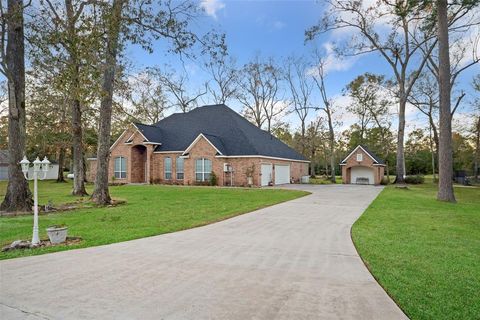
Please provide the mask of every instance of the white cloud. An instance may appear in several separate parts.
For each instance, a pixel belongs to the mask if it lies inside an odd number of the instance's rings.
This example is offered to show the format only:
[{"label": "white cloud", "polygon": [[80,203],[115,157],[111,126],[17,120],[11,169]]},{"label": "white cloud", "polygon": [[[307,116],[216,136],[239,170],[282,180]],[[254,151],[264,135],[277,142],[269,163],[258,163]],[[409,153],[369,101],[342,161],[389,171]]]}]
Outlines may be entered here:
[{"label": "white cloud", "polygon": [[215,19],[217,19],[217,13],[221,10],[225,8],[225,3],[222,2],[222,0],[202,0],[200,4],[200,6],[204,11],[205,9],[206,14],[214,18]]}]

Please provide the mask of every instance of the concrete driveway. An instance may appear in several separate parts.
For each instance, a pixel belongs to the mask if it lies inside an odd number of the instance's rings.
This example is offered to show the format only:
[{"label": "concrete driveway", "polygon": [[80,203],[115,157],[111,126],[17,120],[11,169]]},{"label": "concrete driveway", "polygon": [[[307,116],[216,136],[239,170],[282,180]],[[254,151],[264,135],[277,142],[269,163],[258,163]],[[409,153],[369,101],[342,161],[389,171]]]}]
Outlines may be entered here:
[{"label": "concrete driveway", "polygon": [[329,186],[315,186],[304,185],[288,187],[308,190],[314,194],[308,196],[196,229],[110,245],[10,260],[1,262],[0,319],[274,319],[402,319],[407,318],[371,276],[357,254],[350,237],[350,227],[381,190],[381,187],[339,185]]}]

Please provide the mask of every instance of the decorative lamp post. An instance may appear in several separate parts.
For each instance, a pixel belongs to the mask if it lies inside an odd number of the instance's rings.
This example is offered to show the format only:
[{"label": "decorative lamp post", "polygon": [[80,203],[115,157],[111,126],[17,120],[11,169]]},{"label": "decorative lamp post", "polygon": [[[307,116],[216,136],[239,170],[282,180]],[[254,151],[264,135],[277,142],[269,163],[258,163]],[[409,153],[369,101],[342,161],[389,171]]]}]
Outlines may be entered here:
[{"label": "decorative lamp post", "polygon": [[24,156],[21,162],[20,162],[25,179],[34,181],[34,221],[32,241],[32,245],[37,245],[40,243],[38,227],[38,190],[37,181],[39,178],[39,173],[42,171],[43,175],[40,179],[42,180],[46,178],[47,173],[49,170],[50,161],[45,157],[42,162],[38,157],[33,161],[33,178],[29,178],[28,175],[30,164],[31,162]]}]

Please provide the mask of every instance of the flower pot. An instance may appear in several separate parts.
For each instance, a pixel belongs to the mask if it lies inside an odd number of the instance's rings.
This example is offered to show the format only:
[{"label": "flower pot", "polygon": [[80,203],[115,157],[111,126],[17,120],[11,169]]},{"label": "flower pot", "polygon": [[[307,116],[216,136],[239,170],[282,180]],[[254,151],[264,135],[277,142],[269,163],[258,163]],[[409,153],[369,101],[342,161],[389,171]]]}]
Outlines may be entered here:
[{"label": "flower pot", "polygon": [[50,227],[46,229],[46,230],[51,243],[53,244],[57,244],[65,242],[66,240],[67,235],[68,227]]}]

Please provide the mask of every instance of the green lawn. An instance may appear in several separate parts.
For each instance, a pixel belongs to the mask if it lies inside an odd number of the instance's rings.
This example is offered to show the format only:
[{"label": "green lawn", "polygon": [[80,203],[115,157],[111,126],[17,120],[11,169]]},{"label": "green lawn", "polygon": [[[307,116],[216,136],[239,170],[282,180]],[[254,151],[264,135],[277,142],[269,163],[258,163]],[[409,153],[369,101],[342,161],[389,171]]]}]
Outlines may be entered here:
[{"label": "green lawn", "polygon": [[408,190],[397,189],[393,186],[386,187],[379,196],[355,224],[352,229],[352,236],[357,249],[374,276],[410,318],[415,319],[480,319],[480,188],[455,187],[455,191],[458,203],[454,204],[436,201],[436,187],[430,183],[425,185],[409,186]]},{"label": "green lawn", "polygon": [[[111,193],[114,198],[126,200],[126,204],[113,207],[91,207],[56,214],[40,215],[39,221],[41,239],[46,238],[45,227],[56,224],[66,224],[69,228],[69,235],[82,237],[84,241],[80,244],[72,246],[61,246],[29,250],[0,253],[0,259],[39,254],[82,247],[87,247],[123,241],[177,231],[207,224],[264,207],[303,196],[309,193],[301,191],[286,190],[198,187],[163,186],[157,185],[126,185],[111,187]],[[31,239],[32,225],[32,216],[0,217],[0,245],[5,245],[16,239]],[[69,195],[71,184],[60,184],[44,181],[39,184],[39,204],[44,204],[51,199],[55,205],[74,201],[78,198]],[[0,196],[3,200],[6,186],[5,182],[0,182]],[[87,190],[91,192],[91,185]]]}]

